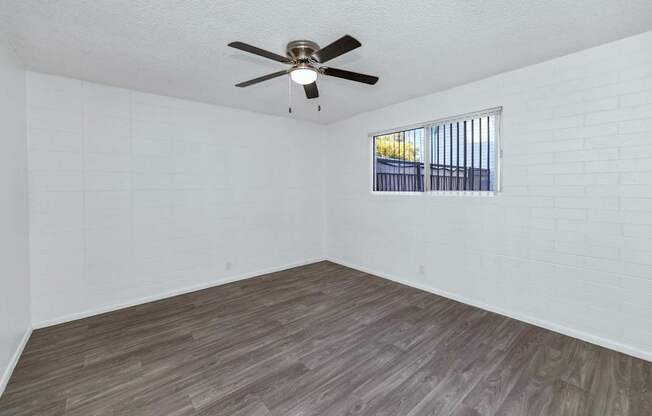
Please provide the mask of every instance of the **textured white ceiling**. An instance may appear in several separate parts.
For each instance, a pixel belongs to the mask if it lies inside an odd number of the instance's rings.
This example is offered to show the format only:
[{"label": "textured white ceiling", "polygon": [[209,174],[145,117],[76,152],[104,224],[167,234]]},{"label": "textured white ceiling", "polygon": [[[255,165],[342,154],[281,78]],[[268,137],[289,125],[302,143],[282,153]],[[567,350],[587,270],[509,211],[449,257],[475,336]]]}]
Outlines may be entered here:
[{"label": "textured white ceiling", "polygon": [[346,0],[257,0],[1,0],[0,5],[0,34],[8,37],[29,69],[155,93],[208,102],[272,114],[287,115],[288,83],[285,77],[244,89],[235,88],[232,84],[282,69],[284,65],[229,48],[227,42],[238,40],[282,54],[287,41],[308,38],[323,46],[345,34],[351,34],[362,42],[363,47],[330,62],[330,66],[377,75],[381,81],[374,87],[331,78],[320,81],[322,113],[316,112],[314,101],[308,102],[298,87],[293,90],[294,117],[327,123],[390,104],[559,56],[652,29],[652,0],[406,0],[402,1]]}]

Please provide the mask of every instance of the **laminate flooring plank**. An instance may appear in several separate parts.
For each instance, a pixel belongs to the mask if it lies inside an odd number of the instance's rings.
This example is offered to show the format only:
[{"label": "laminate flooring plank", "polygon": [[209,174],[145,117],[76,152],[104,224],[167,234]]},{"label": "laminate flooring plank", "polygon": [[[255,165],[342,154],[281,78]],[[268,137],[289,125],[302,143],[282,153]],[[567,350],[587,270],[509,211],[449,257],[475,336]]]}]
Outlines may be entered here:
[{"label": "laminate flooring plank", "polygon": [[652,363],[644,361],[633,357],[632,362],[631,378],[629,414],[633,416],[644,415],[652,415]]},{"label": "laminate flooring plank", "polygon": [[476,385],[472,391],[467,394],[463,400],[464,405],[482,415],[494,415],[505,399],[515,386],[521,375],[526,369],[528,364],[542,343],[545,333],[538,328],[530,327],[521,333],[512,346],[508,349],[497,367],[482,378]]},{"label": "laminate flooring plank", "polygon": [[588,408],[588,415],[603,416],[624,416],[630,414],[629,403],[630,400],[632,357],[621,354],[614,354],[610,351],[602,348],[599,353],[599,363],[590,390],[591,399]]},{"label": "laminate flooring plank", "polygon": [[537,349],[525,371],[521,374],[515,385],[496,414],[505,416],[509,415],[526,414],[535,416],[551,414],[554,403],[556,384],[573,359],[577,344],[577,340],[549,331],[544,336],[541,347]]},{"label": "laminate flooring plank", "polygon": [[589,399],[589,395],[587,391],[580,388],[573,384],[561,380],[557,380],[554,385],[552,390],[551,405],[549,410],[549,414],[557,416],[565,416],[582,415],[586,413]]},{"label": "laminate flooring plank", "polygon": [[390,345],[382,345],[374,347],[360,360],[350,362],[345,371],[339,372],[309,393],[300,400],[292,400],[292,405],[287,407],[283,405],[269,408],[273,416],[293,416],[326,415],[325,410],[334,403],[348,398],[350,391],[363,382],[365,378],[384,368],[390,362],[401,354],[401,350]]}]

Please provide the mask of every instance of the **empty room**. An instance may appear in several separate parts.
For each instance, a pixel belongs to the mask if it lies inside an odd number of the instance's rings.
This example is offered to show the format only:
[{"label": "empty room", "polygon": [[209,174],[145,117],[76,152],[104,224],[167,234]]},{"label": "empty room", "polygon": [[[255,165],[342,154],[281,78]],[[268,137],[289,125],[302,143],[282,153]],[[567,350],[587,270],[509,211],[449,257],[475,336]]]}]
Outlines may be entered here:
[{"label": "empty room", "polygon": [[203,0],[1,0],[0,13],[0,416],[652,416],[652,3],[648,0],[287,1]]}]

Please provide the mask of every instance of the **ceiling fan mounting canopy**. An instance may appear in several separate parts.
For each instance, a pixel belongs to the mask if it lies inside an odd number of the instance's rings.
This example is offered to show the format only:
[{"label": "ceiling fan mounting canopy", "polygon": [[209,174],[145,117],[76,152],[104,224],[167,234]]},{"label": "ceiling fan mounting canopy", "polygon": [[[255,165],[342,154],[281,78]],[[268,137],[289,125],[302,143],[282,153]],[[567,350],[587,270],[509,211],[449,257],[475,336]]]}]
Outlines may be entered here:
[{"label": "ceiling fan mounting canopy", "polygon": [[230,42],[228,46],[282,63],[291,65],[290,68],[237,84],[236,87],[245,87],[288,74],[293,81],[304,86],[304,90],[308,99],[319,97],[316,81],[319,74],[341,78],[357,82],[373,85],[378,81],[378,77],[327,67],[321,65],[333,59],[361,46],[361,43],[350,35],[346,35],[321,49],[317,43],[307,40],[296,40],[288,43],[286,49],[286,57],[242,42]]},{"label": "ceiling fan mounting canopy", "polygon": [[320,49],[317,43],[307,40],[297,40],[291,42],[287,44],[286,51],[287,56],[294,62],[309,61],[314,52],[318,51]]}]

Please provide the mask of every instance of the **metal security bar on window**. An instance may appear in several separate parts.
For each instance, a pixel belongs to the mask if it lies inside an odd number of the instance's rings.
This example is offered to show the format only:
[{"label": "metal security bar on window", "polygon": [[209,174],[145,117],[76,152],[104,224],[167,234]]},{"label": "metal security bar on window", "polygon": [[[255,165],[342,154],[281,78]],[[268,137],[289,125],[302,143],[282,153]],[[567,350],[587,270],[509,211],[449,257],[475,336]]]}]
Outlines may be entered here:
[{"label": "metal security bar on window", "polygon": [[373,165],[374,191],[413,192],[422,192],[424,188],[424,127],[408,130],[400,131],[373,137],[374,159]]},{"label": "metal security bar on window", "polygon": [[436,191],[495,191],[496,157],[496,131],[497,113],[489,113],[481,116],[448,121],[434,125],[431,129],[431,139],[430,189]]}]

